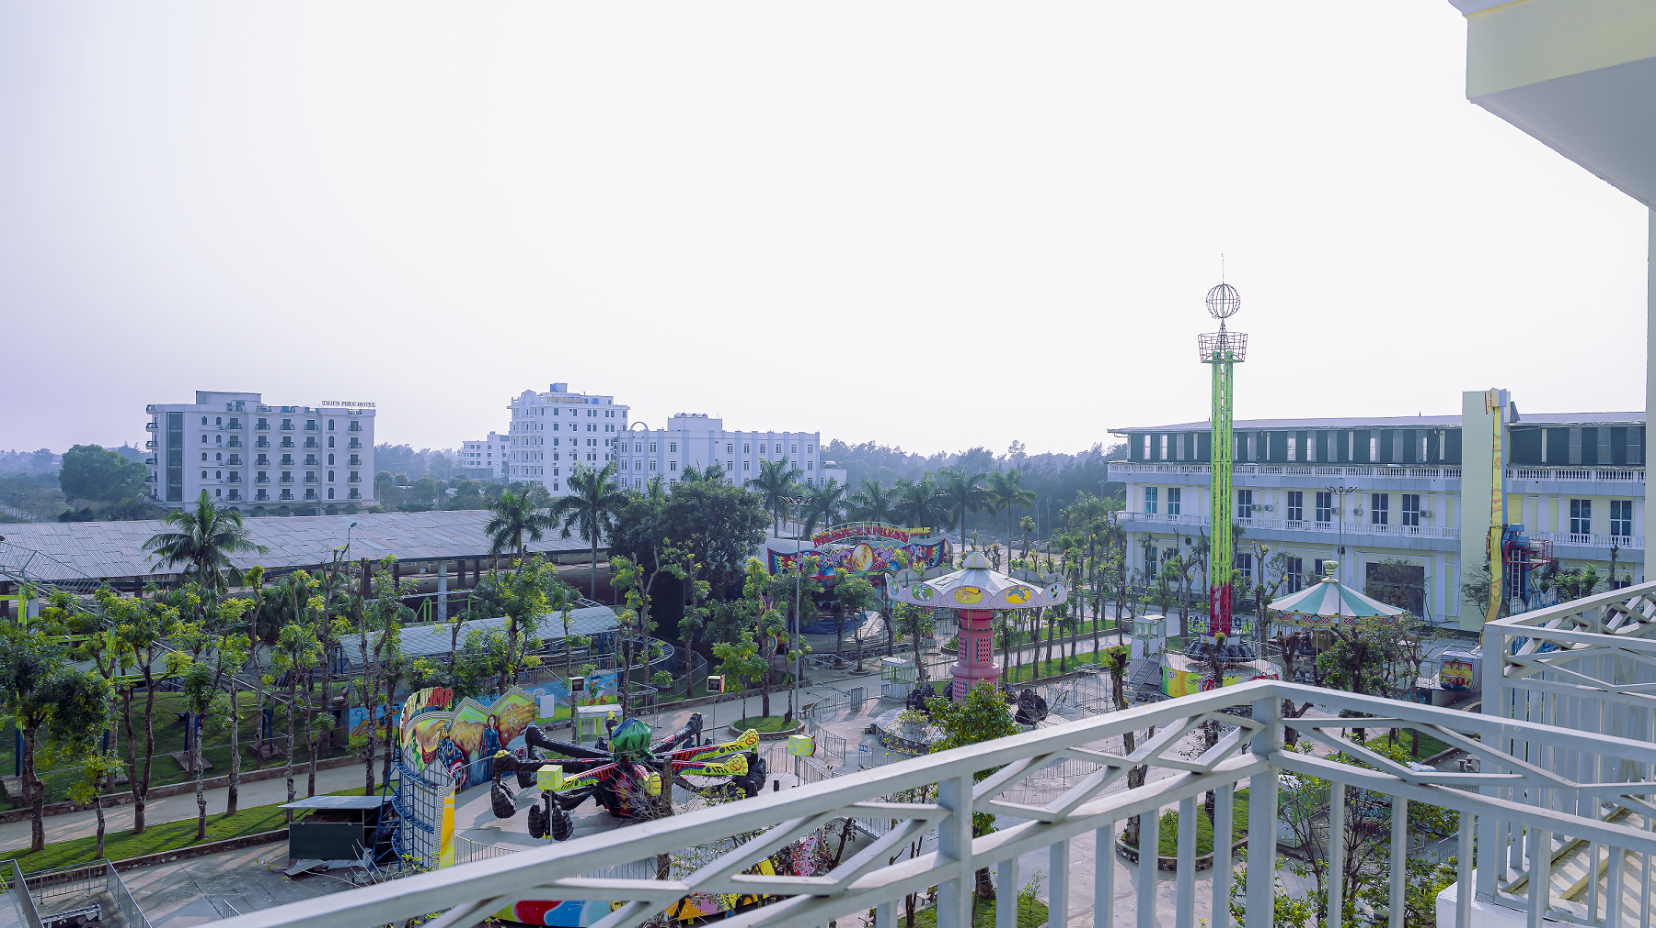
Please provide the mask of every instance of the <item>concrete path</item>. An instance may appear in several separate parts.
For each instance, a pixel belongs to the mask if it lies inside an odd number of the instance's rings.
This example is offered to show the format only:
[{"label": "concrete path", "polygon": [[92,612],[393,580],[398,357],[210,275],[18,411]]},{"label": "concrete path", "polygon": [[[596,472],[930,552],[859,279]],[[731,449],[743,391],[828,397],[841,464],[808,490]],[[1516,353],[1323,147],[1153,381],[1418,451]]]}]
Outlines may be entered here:
[{"label": "concrete path", "polygon": [[[96,834],[96,815],[93,810],[45,817],[44,822],[46,839],[49,844]],[[195,794],[191,792],[152,800],[146,804],[146,824],[152,824],[193,819],[198,815]],[[286,779],[280,778],[239,784],[238,808],[244,809],[286,801]],[[327,793],[364,785],[364,773],[359,765],[317,771],[317,793]],[[30,844],[31,823],[26,820],[0,825],[0,851],[25,848]],[[129,804],[105,809],[106,833],[129,830],[133,823],[133,807]],[[208,815],[222,814],[226,809],[228,790],[221,788],[205,790]],[[295,795],[301,798],[306,794],[306,766],[298,765],[295,770]]]}]

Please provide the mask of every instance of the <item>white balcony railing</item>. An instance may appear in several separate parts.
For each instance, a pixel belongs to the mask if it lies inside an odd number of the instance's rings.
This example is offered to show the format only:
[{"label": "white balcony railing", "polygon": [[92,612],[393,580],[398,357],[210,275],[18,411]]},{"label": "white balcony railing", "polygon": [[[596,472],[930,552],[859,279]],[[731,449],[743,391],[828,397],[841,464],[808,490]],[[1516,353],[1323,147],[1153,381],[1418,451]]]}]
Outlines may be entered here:
[{"label": "white balcony railing", "polygon": [[1545,540],[1557,545],[1574,545],[1608,549],[1613,545],[1624,550],[1644,550],[1644,540],[1642,536],[1571,533],[1566,532],[1529,532],[1531,540]]},{"label": "white balcony railing", "polygon": [[[1323,478],[1380,478],[1426,480],[1460,480],[1461,468],[1457,466],[1284,464],[1239,464],[1234,465],[1233,475],[1237,477],[1259,476]],[[1201,463],[1109,462],[1111,480],[1118,474],[1154,474],[1204,476],[1210,475],[1210,465]]]},{"label": "white balcony railing", "polygon": [[[1223,841],[1212,877],[1199,891],[1195,871],[1199,796],[1217,791],[1215,832],[1230,834],[1233,791],[1244,782],[1269,786],[1249,789],[1245,925],[1271,926],[1277,868],[1279,772],[1340,783],[1322,815],[1334,837],[1359,824],[1346,805],[1364,795],[1389,797],[1389,925],[1402,928],[1411,801],[1455,810],[1460,888],[1473,886],[1473,835],[1477,835],[1479,903],[1528,910],[1531,926],[1569,912],[1577,924],[1616,926],[1633,915],[1620,891],[1596,890],[1573,904],[1555,894],[1554,877],[1562,877],[1559,848],[1587,847],[1603,868],[1584,870],[1583,885],[1621,887],[1656,849],[1656,836],[1626,810],[1649,808],[1656,784],[1638,777],[1656,765],[1656,744],[1604,730],[1582,730],[1577,717],[1549,709],[1544,694],[1515,717],[1494,717],[1272,681],[1258,681],[1143,706],[885,766],[788,790],[256,912],[219,922],[225,928],[364,928],[440,914],[430,927],[469,928],[518,900],[592,900],[609,907],[594,928],[638,928],[692,893],[756,895],[774,900],[730,917],[733,927],[811,928],[874,910],[876,928],[896,928],[898,901],[936,885],[938,928],[970,926],[975,871],[989,867],[1005,892],[1019,885],[1020,856],[1045,852],[1051,926],[1070,925],[1071,885],[1091,886],[1096,924],[1119,924],[1112,850],[1115,834],[1128,817],[1179,809],[1173,925],[1194,926],[1197,892],[1212,893],[1211,928],[1230,928],[1229,892],[1234,870]],[[1352,718],[1280,716],[1284,698],[1360,715],[1369,728],[1405,727],[1429,733],[1478,759],[1478,772],[1420,771],[1379,756],[1345,737]],[[806,876],[749,874],[758,862],[803,835],[846,819],[880,822],[880,835],[826,872]],[[601,875],[611,869],[716,843],[726,847],[678,879],[641,879]],[[1023,786],[1056,762],[1089,769],[1050,801],[1017,801]],[[1132,867],[1137,925],[1157,925],[1158,866]],[[1328,749],[1365,760],[1367,768],[1282,748],[1285,728]],[[1216,746],[1190,757],[1181,742],[1211,720],[1229,729]],[[1153,726],[1157,732],[1125,755],[1098,746]],[[1103,848],[1080,874],[1072,864],[1077,839]],[[1460,892],[1452,924],[1470,927],[1473,892]],[[1000,815],[997,829],[974,838],[971,812]],[[1141,854],[1152,859],[1162,850],[1155,825],[1142,829]],[[1150,768],[1140,787],[1124,786],[1135,764]],[[1520,872],[1526,858],[1546,871],[1535,881]],[[925,839],[921,854],[906,856],[908,844]],[[930,789],[920,800],[895,798]],[[1328,908],[1341,911],[1336,889]]]},{"label": "white balcony railing", "polygon": [[[1461,466],[1280,464],[1234,464],[1234,477],[1304,477],[1318,479],[1368,478],[1373,479],[1460,480]],[[1645,483],[1646,472],[1643,466],[1614,467],[1582,466],[1572,467],[1509,467],[1506,473],[1508,481],[1541,481]],[[1130,475],[1209,476],[1211,465],[1200,463],[1109,462],[1111,479],[1123,479]]]},{"label": "white balcony railing", "polygon": [[[1315,533],[1319,536],[1375,536],[1455,539],[1459,539],[1459,528],[1427,525],[1409,526],[1394,524],[1376,524],[1364,521],[1337,522],[1331,521],[1269,519],[1261,517],[1236,518],[1233,523],[1248,529]],[[1211,525],[1210,517],[1203,515],[1125,512],[1118,516],[1121,522],[1150,523],[1149,531],[1158,525],[1206,527]]]}]

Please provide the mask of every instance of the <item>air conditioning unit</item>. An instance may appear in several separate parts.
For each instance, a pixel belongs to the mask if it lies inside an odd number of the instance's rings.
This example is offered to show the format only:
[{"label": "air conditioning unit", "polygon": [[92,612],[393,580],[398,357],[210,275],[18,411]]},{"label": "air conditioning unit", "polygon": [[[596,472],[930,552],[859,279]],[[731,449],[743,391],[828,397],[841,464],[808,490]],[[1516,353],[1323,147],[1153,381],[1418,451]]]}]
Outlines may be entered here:
[{"label": "air conditioning unit", "polygon": [[1273,511],[1273,504],[1262,504],[1255,507],[1254,508],[1260,511],[1268,512]]},{"label": "air conditioning unit", "polygon": [[1427,519],[1432,518],[1433,514],[1432,510],[1420,510],[1418,514],[1421,518],[1425,518]]}]

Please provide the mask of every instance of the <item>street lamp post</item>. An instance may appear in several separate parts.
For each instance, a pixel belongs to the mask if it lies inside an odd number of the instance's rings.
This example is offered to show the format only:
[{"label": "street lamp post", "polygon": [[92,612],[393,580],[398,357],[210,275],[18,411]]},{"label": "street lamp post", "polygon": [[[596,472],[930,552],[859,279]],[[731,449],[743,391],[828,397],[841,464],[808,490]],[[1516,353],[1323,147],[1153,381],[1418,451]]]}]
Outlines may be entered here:
[{"label": "street lamp post", "polygon": [[1331,486],[1326,489],[1331,495],[1332,499],[1337,500],[1337,509],[1339,516],[1337,531],[1337,540],[1336,559],[1342,562],[1344,561],[1343,540],[1343,528],[1346,512],[1344,501],[1347,496],[1360,493],[1361,489],[1357,487],[1341,486]]},{"label": "street lamp post", "polygon": [[[796,543],[795,558],[793,564],[796,582],[796,595],[792,633],[795,664],[791,698],[791,710],[795,723],[799,724],[800,700],[800,682],[802,674],[802,617],[800,609],[801,602],[802,562],[798,555],[799,548]],[[802,507],[807,501],[807,497],[781,497],[789,506]]]}]

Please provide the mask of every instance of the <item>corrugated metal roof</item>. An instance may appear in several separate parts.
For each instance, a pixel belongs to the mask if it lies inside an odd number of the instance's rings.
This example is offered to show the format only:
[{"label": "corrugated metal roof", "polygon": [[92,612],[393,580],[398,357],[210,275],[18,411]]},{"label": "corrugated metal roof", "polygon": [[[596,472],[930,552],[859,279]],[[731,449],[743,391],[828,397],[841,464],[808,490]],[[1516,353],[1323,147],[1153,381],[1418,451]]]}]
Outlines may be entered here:
[{"label": "corrugated metal roof", "polygon": [[[430,512],[249,518],[244,522],[253,541],[267,549],[266,553],[249,552],[232,555],[232,562],[243,569],[259,563],[272,570],[307,567],[328,561],[334,547],[345,544],[349,530],[350,556],[377,560],[389,554],[406,561],[489,557],[490,541],[482,528],[493,516],[487,509]],[[171,529],[164,521],[11,524],[0,527],[0,564],[13,569],[25,565],[29,575],[46,581],[88,578],[104,579],[166,575],[177,571],[160,565],[142,546],[151,536]],[[527,542],[529,552],[577,553],[590,550],[590,544],[575,534],[566,540],[553,530],[541,542]]]},{"label": "corrugated metal roof", "polygon": [[[404,655],[412,657],[447,654],[453,639],[453,628],[449,623],[438,622],[404,626],[400,631],[400,644]],[[571,635],[590,636],[614,630],[619,624],[615,613],[609,606],[592,606],[571,611]],[[560,613],[553,613],[541,618],[538,624],[538,636],[544,640],[557,640],[565,637]],[[471,631],[504,630],[509,622],[508,617],[467,621],[460,629],[460,643],[464,643],[465,638]],[[348,648],[344,650],[347,658],[355,662],[361,655]],[[371,642],[377,641],[377,636],[371,636]]]},{"label": "corrugated metal roof", "polygon": [[[1429,416],[1312,418],[1234,420],[1234,430],[1286,431],[1293,430],[1357,429],[1459,428],[1462,424],[1461,415],[1435,415]],[[1645,414],[1641,412],[1565,413],[1526,413],[1521,410],[1517,428],[1529,425],[1645,425]],[[1110,434],[1121,435],[1132,433],[1209,431],[1211,427],[1208,420],[1149,426],[1111,428]]]}]

